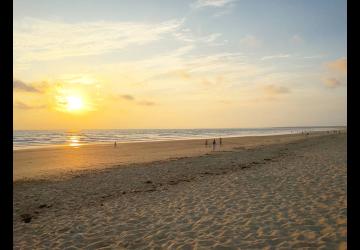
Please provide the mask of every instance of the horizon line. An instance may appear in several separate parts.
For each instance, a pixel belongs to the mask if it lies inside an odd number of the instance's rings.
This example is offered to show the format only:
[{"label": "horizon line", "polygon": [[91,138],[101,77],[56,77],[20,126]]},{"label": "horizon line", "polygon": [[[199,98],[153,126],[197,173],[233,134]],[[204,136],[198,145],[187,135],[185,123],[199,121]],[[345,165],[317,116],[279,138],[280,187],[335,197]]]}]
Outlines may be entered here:
[{"label": "horizon line", "polygon": [[303,126],[280,126],[258,127],[210,127],[204,128],[206,127],[192,128],[90,128],[76,129],[72,128],[46,129],[13,129],[13,131],[47,131],[66,130],[183,130],[208,129],[208,130],[215,129],[259,129],[280,128],[316,128],[316,127],[320,128],[343,127],[347,127],[347,125],[305,125]]}]

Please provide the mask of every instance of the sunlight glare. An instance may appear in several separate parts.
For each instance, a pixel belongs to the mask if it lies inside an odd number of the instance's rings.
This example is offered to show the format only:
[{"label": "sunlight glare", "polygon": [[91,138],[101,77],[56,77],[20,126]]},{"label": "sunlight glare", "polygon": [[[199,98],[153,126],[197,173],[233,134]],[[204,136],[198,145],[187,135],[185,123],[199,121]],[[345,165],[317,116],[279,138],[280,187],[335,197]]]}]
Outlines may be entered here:
[{"label": "sunlight glare", "polygon": [[66,105],[67,110],[71,112],[71,111],[75,111],[80,110],[84,107],[84,104],[82,98],[77,96],[68,96],[66,99],[67,107]]}]

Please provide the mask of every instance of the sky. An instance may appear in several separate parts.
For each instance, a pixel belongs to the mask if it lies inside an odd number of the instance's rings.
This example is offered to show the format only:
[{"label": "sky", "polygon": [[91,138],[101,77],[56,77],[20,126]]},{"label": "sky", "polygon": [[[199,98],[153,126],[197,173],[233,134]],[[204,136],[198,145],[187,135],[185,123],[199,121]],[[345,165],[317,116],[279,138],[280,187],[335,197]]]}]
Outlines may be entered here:
[{"label": "sky", "polygon": [[341,126],[347,124],[347,17],[345,0],[177,0],[76,0],[14,0],[13,49],[13,63],[14,129],[85,129],[178,128],[239,128],[295,126]]}]

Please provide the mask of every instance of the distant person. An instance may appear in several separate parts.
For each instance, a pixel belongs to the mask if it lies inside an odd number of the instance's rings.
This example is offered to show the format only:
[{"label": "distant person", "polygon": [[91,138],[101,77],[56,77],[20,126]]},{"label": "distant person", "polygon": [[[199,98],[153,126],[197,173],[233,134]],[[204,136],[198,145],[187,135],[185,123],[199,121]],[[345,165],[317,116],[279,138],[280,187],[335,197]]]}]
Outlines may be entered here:
[{"label": "distant person", "polygon": [[220,147],[222,144],[222,138],[220,138],[219,141]]},{"label": "distant person", "polygon": [[208,145],[208,140],[206,138],[205,142],[205,146],[207,149]]},{"label": "distant person", "polygon": [[216,144],[216,140],[214,138],[213,143],[213,152],[215,150]]},{"label": "distant person", "polygon": [[118,147],[117,146],[116,140],[114,143],[114,148]]}]

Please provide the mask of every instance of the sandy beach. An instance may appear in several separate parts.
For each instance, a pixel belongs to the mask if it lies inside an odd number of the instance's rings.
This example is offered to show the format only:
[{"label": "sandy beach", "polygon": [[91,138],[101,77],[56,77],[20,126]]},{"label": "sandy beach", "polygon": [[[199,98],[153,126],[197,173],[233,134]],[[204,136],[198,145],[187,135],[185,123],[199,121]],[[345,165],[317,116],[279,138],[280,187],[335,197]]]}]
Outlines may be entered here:
[{"label": "sandy beach", "polygon": [[[14,150],[13,155],[14,173],[13,180],[28,179],[39,179],[51,177],[55,178],[83,170],[98,169],[102,169],[115,166],[123,166],[134,163],[143,163],[182,157],[190,157],[203,155],[212,152],[212,138],[208,139],[208,147],[204,146],[205,140],[200,139],[145,142],[123,143],[118,143],[116,148],[111,144],[95,144],[76,146],[69,145],[30,149]],[[267,145],[287,142],[305,138],[305,136],[300,134],[287,134],[289,135],[271,136],[254,136],[223,138],[223,144],[220,148],[218,144],[215,151],[225,151],[242,148],[249,148],[263,145]],[[315,136],[323,134],[325,132],[313,132],[308,136]]]},{"label": "sandy beach", "polygon": [[53,148],[20,150],[14,151],[14,212],[13,216],[14,234],[14,249],[294,249],[346,249],[347,237],[347,179],[347,144],[346,133],[336,134],[318,132],[307,135],[296,134],[273,136],[230,138],[223,139],[223,145],[215,151],[204,146],[204,140],[193,140],[120,144],[115,148],[111,145],[97,145],[81,146],[76,148],[67,146]]}]

